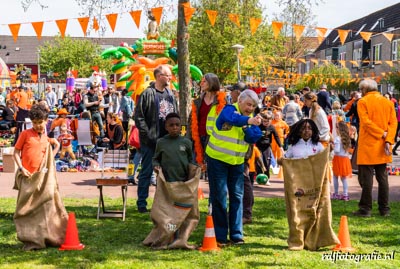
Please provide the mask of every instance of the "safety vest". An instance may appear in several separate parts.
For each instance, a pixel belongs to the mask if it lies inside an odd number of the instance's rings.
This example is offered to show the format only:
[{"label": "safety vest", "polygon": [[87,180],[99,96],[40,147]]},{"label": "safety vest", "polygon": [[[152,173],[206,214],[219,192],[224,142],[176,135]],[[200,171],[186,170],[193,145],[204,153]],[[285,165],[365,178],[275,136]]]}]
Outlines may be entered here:
[{"label": "safety vest", "polygon": [[[216,126],[216,120],[214,120],[213,125],[212,132],[208,143],[206,149],[206,154],[210,157],[232,165],[238,165],[244,163],[244,159],[249,146],[249,144],[244,141],[244,133],[242,127],[233,126],[228,130],[219,130]],[[239,104],[235,103],[236,110],[239,111],[238,105]]]},{"label": "safety vest", "polygon": [[206,125],[206,131],[209,136],[211,136],[213,131],[217,116],[216,109],[217,105],[212,105],[212,106],[207,116]]}]

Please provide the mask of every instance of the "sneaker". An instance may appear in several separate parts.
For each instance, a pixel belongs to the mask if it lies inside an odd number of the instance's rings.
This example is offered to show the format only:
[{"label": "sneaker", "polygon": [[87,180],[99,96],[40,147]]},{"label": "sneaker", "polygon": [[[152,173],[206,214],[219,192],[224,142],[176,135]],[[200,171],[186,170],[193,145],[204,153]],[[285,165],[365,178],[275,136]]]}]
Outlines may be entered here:
[{"label": "sneaker", "polygon": [[233,239],[231,240],[233,245],[242,245],[246,242],[242,239]]},{"label": "sneaker", "polygon": [[128,184],[131,185],[135,185],[133,186],[137,185],[137,184],[135,180],[128,180]]},{"label": "sneaker", "polygon": [[266,184],[266,186],[271,186],[271,182],[270,184],[269,180]]},{"label": "sneaker", "polygon": [[349,201],[349,196],[347,195],[342,195],[340,199],[341,200],[345,201]]},{"label": "sneaker", "polygon": [[223,248],[229,246],[231,243],[229,240],[227,241],[217,241],[217,245],[219,248]]},{"label": "sneaker", "polygon": [[331,196],[331,200],[340,200],[340,198],[341,198],[339,194],[333,193]]},{"label": "sneaker", "polygon": [[385,217],[389,217],[390,215],[390,211],[380,211],[380,216]]},{"label": "sneaker", "polygon": [[150,211],[145,207],[139,207],[138,210],[139,213],[147,213]]},{"label": "sneaker", "polygon": [[360,209],[356,211],[355,210],[352,214],[354,215],[352,216],[363,217],[371,217],[371,212],[369,211],[365,211]]}]

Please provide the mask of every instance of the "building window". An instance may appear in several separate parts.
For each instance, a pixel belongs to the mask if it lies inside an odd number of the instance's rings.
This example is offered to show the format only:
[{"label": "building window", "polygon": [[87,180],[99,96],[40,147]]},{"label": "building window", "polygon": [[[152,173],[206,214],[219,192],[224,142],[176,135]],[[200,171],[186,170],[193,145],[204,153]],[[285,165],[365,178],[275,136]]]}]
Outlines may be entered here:
[{"label": "building window", "polygon": [[344,61],[346,60],[346,52],[341,52],[339,55],[339,60]]},{"label": "building window", "polygon": [[382,44],[378,44],[373,46],[373,57],[372,59],[374,63],[377,61],[381,61],[381,50]]},{"label": "building window", "polygon": [[328,55],[330,56],[326,56],[326,61],[327,59],[330,63],[332,60],[332,55]]},{"label": "building window", "polygon": [[393,61],[400,60],[400,39],[399,39],[392,41],[392,49],[391,60]]},{"label": "building window", "polygon": [[310,69],[311,69],[310,66],[310,61],[306,61],[306,68],[305,73],[309,73]]},{"label": "building window", "polygon": [[[362,48],[357,48],[353,50],[353,60],[358,62],[358,66],[361,66],[362,53]],[[353,65],[352,67],[357,67],[357,65]]]}]

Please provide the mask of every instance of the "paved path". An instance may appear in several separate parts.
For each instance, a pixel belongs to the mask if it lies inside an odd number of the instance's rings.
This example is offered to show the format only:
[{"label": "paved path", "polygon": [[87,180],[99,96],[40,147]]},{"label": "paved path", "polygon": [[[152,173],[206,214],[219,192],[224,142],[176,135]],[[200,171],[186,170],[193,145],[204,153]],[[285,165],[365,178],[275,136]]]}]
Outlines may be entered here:
[{"label": "paved path", "polygon": [[[78,172],[74,173],[64,172],[57,172],[60,192],[62,197],[75,198],[98,198],[99,192],[96,186],[95,179],[101,177],[101,172]],[[270,178],[271,186],[259,185],[255,182],[254,191],[256,197],[284,197],[283,180],[279,179],[275,175]],[[0,197],[17,197],[17,191],[12,189],[14,182],[14,173],[0,173]],[[389,176],[390,192],[390,201],[400,201],[400,176]],[[351,200],[359,200],[361,190],[358,183],[357,176],[353,175],[352,179],[349,180],[349,194]],[[113,198],[121,197],[121,189],[118,187],[106,187],[104,190],[104,195]],[[128,198],[137,198],[137,186],[128,186]],[[208,182],[200,179],[200,185],[206,198],[208,196]],[[373,196],[376,201],[377,193],[377,182],[375,180],[374,182]],[[155,186],[150,186],[150,197],[154,196]],[[114,174],[123,178],[124,173]],[[110,177],[114,175],[108,172],[105,176]]]}]

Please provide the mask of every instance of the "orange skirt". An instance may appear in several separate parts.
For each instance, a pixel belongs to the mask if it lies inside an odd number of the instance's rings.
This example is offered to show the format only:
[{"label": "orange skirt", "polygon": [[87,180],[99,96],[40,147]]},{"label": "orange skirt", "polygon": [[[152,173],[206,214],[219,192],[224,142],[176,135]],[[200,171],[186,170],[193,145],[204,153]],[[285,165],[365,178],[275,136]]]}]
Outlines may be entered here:
[{"label": "orange skirt", "polygon": [[352,169],[350,159],[346,156],[334,156],[332,162],[332,166],[333,174],[338,177],[347,177],[352,175]]}]

